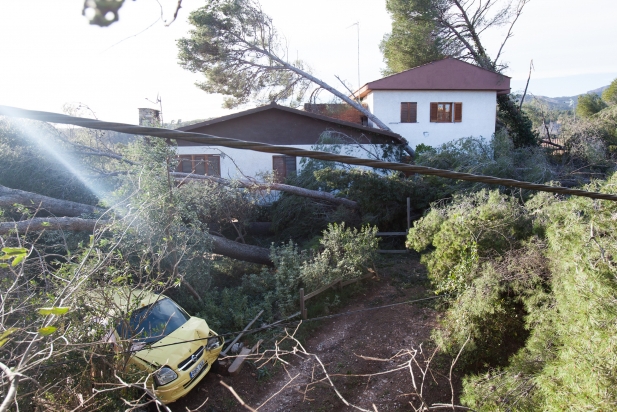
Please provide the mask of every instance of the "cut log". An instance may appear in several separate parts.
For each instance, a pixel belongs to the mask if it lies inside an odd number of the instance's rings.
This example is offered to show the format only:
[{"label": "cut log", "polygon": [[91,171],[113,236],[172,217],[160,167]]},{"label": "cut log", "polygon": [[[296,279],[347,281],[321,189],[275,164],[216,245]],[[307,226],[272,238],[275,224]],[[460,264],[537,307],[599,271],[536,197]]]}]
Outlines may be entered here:
[{"label": "cut log", "polygon": [[15,222],[4,222],[0,223],[0,235],[8,233],[12,230],[17,230],[17,232],[22,234],[28,231],[56,230],[79,231],[88,231],[92,232],[97,227],[105,226],[111,222],[107,220],[85,219],[73,217],[50,217],[48,218],[35,218],[27,220]]},{"label": "cut log", "polygon": [[[0,223],[0,235],[6,234],[13,230],[17,230],[18,233],[24,233],[28,231],[56,230],[79,231],[94,231],[95,228],[109,224],[108,220],[85,219],[73,217],[51,217],[49,218],[35,218],[27,220],[15,222],[4,222]],[[213,253],[236,259],[260,264],[273,265],[269,255],[269,249],[256,246],[243,244],[215,235],[211,235],[213,242]]]},{"label": "cut log", "polygon": [[290,193],[299,196],[306,197],[341,205],[354,209],[359,209],[359,204],[355,201],[344,198],[337,197],[328,192],[307,189],[291,185],[276,183],[271,183],[257,182],[246,180],[238,180],[234,181],[218,177],[176,172],[170,174],[177,180],[183,181],[188,179],[193,180],[204,180],[211,181],[228,186],[236,184],[244,188],[259,190],[275,190]]},{"label": "cut log", "polygon": [[[94,219],[83,219],[75,217],[84,214],[105,211],[100,208],[75,202],[57,199],[28,192],[9,188],[0,185],[0,206],[11,206],[16,203],[30,207],[43,209],[50,213],[64,217],[37,218],[16,222],[8,222],[0,223],[0,234],[5,234],[12,230],[17,230],[20,234],[29,231],[54,230],[83,231],[93,231],[96,226],[106,225],[110,221],[101,221]],[[213,240],[213,253],[223,255],[235,259],[261,264],[272,265],[269,249],[235,242],[219,236],[211,235]]]},{"label": "cut log", "polygon": [[19,204],[32,209],[41,209],[54,215],[74,217],[84,214],[101,213],[105,210],[98,207],[70,201],[53,198],[25,191],[10,188],[0,185],[0,206],[11,206],[15,204]]},{"label": "cut log", "polygon": [[213,253],[229,257],[235,259],[259,264],[272,265],[272,262],[270,258],[270,250],[262,247],[240,243],[215,235],[210,235],[213,240]]}]

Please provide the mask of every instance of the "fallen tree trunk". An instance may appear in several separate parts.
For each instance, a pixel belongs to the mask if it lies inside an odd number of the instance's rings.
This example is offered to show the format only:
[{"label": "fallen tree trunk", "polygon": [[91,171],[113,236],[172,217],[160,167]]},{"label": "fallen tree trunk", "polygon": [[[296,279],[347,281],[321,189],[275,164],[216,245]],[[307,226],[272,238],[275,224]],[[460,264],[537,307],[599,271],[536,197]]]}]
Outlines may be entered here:
[{"label": "fallen tree trunk", "polygon": [[74,217],[84,214],[89,214],[99,212],[104,212],[104,209],[98,207],[70,201],[53,198],[21,190],[13,189],[0,185],[0,206],[12,206],[16,203],[32,209],[40,209],[55,215]]},{"label": "fallen tree trunk", "polygon": [[246,180],[239,180],[233,181],[218,177],[176,172],[172,172],[171,175],[178,180],[182,181],[187,179],[194,180],[206,180],[229,186],[233,184],[237,184],[245,188],[251,189],[272,190],[276,190],[285,192],[304,197],[311,198],[341,205],[354,209],[359,209],[359,204],[355,201],[344,198],[337,197],[328,192],[312,190],[290,185],[278,183],[269,183],[257,182]]},{"label": "fallen tree trunk", "polygon": [[6,234],[15,229],[19,233],[24,233],[28,231],[56,230],[79,231],[93,231],[97,227],[108,225],[111,221],[107,220],[85,219],[74,217],[52,217],[48,218],[33,218],[28,220],[13,222],[4,222],[0,223],[0,235]]},{"label": "fallen tree trunk", "polygon": [[222,255],[234,259],[255,263],[268,265],[272,266],[272,262],[270,258],[270,253],[269,249],[257,246],[240,243],[215,235],[211,235],[213,242],[213,253]]},{"label": "fallen tree trunk", "polygon": [[[13,231],[24,233],[33,231],[52,230],[83,231],[93,232],[95,228],[111,224],[110,220],[85,219],[74,217],[51,217],[49,218],[35,218],[27,220],[14,222],[4,222],[0,223],[0,236]],[[273,265],[269,255],[269,249],[251,245],[247,245],[214,235],[210,235],[213,241],[213,248],[212,253],[229,257],[235,259],[255,263]]]}]

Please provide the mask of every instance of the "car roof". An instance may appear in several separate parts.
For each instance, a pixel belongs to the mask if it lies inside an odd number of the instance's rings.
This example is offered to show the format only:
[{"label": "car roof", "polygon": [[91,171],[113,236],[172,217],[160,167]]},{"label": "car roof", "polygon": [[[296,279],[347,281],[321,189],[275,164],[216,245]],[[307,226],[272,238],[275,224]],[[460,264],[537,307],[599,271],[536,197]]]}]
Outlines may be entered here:
[{"label": "car roof", "polygon": [[148,306],[158,301],[167,298],[164,296],[140,289],[118,288],[113,294],[114,303],[120,308],[135,308]]}]

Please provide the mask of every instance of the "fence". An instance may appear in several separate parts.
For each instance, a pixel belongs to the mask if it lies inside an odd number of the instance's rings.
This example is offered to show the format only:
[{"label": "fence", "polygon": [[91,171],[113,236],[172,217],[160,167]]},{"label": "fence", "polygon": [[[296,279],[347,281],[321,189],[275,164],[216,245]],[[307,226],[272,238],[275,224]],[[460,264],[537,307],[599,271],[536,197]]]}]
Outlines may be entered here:
[{"label": "fence", "polygon": [[339,278],[332,282],[306,295],[304,293],[304,288],[299,289],[300,312],[302,319],[306,320],[307,316],[306,301],[324,292],[329,289],[334,287],[338,289],[353,283],[372,277],[373,273],[368,274],[359,278],[343,281],[343,279]]},{"label": "fence", "polygon": [[[375,236],[406,236],[411,226],[411,206],[410,197],[407,197],[406,202],[407,200],[407,230],[404,232],[377,232]],[[402,250],[390,250],[380,249],[376,252],[383,254],[393,254],[406,253],[410,252],[406,249]]]},{"label": "fence", "polygon": [[565,139],[553,136],[547,141],[542,141],[540,145],[544,148],[548,150],[552,155],[563,155],[565,152],[564,148]]}]

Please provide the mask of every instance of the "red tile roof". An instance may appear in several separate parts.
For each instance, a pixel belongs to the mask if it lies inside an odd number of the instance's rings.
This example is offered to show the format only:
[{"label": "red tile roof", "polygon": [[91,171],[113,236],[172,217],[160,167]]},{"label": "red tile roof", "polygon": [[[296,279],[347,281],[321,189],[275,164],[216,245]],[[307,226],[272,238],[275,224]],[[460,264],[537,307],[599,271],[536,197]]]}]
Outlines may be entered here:
[{"label": "red tile roof", "polygon": [[481,68],[454,58],[447,58],[429,63],[365,84],[360,90],[356,92],[356,96],[363,97],[373,90],[472,90],[495,91],[499,94],[506,94],[510,92],[510,77]]}]

